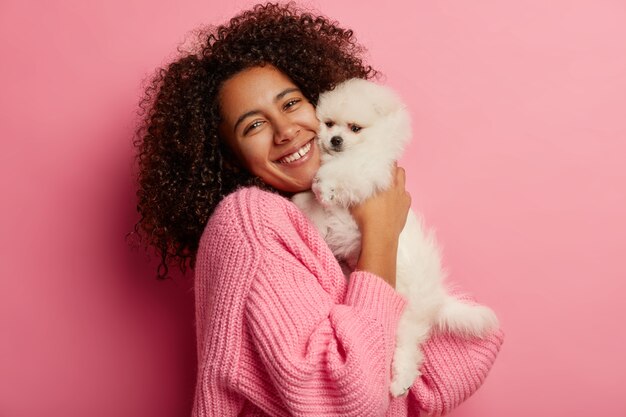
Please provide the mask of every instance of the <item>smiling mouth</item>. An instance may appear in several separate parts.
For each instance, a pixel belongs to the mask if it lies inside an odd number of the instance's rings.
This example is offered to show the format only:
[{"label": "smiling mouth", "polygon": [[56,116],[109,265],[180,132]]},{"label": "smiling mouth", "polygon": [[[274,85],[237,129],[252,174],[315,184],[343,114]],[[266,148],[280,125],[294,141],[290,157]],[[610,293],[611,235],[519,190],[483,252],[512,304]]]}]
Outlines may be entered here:
[{"label": "smiling mouth", "polygon": [[292,163],[298,160],[307,154],[312,149],[312,140],[308,142],[295,152],[280,159],[276,162],[283,164],[287,164]]}]

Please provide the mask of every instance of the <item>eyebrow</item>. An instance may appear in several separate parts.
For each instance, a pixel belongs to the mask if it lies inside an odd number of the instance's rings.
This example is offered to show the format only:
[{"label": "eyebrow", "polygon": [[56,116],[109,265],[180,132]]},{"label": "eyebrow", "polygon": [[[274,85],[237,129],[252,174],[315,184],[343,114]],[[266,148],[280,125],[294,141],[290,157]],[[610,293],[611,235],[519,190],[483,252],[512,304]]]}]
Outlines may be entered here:
[{"label": "eyebrow", "polygon": [[[241,115],[237,120],[234,126],[233,131],[236,132],[237,126],[245,119],[253,115],[258,114],[262,111],[258,110],[251,110]],[[300,91],[300,89],[296,87],[290,87],[277,94],[274,100],[275,102],[281,99],[286,95],[292,92],[296,91]]]}]

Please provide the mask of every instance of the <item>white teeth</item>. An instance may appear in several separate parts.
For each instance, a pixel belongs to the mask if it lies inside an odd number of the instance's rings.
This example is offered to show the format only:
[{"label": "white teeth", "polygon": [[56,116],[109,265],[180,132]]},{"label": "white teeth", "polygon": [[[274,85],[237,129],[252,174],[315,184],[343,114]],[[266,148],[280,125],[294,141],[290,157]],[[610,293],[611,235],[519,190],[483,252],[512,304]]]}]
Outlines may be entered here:
[{"label": "white teeth", "polygon": [[277,162],[282,163],[290,163],[295,161],[299,159],[310,151],[311,147],[311,142],[309,142],[292,154],[282,158]]}]

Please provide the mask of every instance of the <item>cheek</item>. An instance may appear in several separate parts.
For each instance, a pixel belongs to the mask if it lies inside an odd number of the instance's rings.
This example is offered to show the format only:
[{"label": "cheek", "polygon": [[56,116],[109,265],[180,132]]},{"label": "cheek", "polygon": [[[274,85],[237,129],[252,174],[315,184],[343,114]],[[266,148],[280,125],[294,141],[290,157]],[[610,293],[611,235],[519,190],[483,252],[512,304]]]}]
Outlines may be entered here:
[{"label": "cheek", "polygon": [[315,108],[310,104],[305,108],[301,109],[297,116],[297,120],[299,124],[305,126],[309,129],[315,131],[319,131],[320,123],[316,115]]},{"label": "cheek", "polygon": [[360,141],[360,136],[352,132],[345,132],[343,135],[344,141],[345,141],[350,144],[352,144],[356,143]]},{"label": "cheek", "polygon": [[[358,134],[351,132],[349,132],[344,135],[344,142],[345,140],[347,146],[353,146],[357,144],[359,144],[366,141],[366,135],[362,134]],[[373,143],[372,146],[374,146]]]},{"label": "cheek", "polygon": [[321,124],[318,127],[318,138],[321,140],[327,136],[328,136],[328,129],[325,125]]},{"label": "cheek", "polygon": [[267,146],[264,146],[263,141],[258,138],[253,138],[256,140],[250,140],[238,147],[238,154],[241,161],[250,172],[257,173],[268,161],[268,150]]}]

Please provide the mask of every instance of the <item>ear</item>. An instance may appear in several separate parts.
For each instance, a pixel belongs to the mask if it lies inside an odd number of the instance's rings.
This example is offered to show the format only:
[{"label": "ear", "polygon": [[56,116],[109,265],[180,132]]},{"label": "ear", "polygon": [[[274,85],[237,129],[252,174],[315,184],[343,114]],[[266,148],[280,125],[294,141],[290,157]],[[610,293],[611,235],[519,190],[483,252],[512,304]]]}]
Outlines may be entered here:
[{"label": "ear", "polygon": [[387,112],[387,108],[382,103],[378,102],[376,102],[375,104],[374,102],[373,108],[375,112],[378,116],[382,116],[386,114]]},{"label": "ear", "polygon": [[384,97],[380,99],[373,104],[373,108],[377,115],[381,116],[385,116],[390,114],[398,110],[401,106],[394,98]]},{"label": "ear", "polygon": [[377,86],[378,92],[376,96],[376,100],[373,105],[374,110],[378,116],[385,116],[390,114],[398,110],[403,107],[402,103],[399,97],[390,89],[386,87],[381,86]]}]

